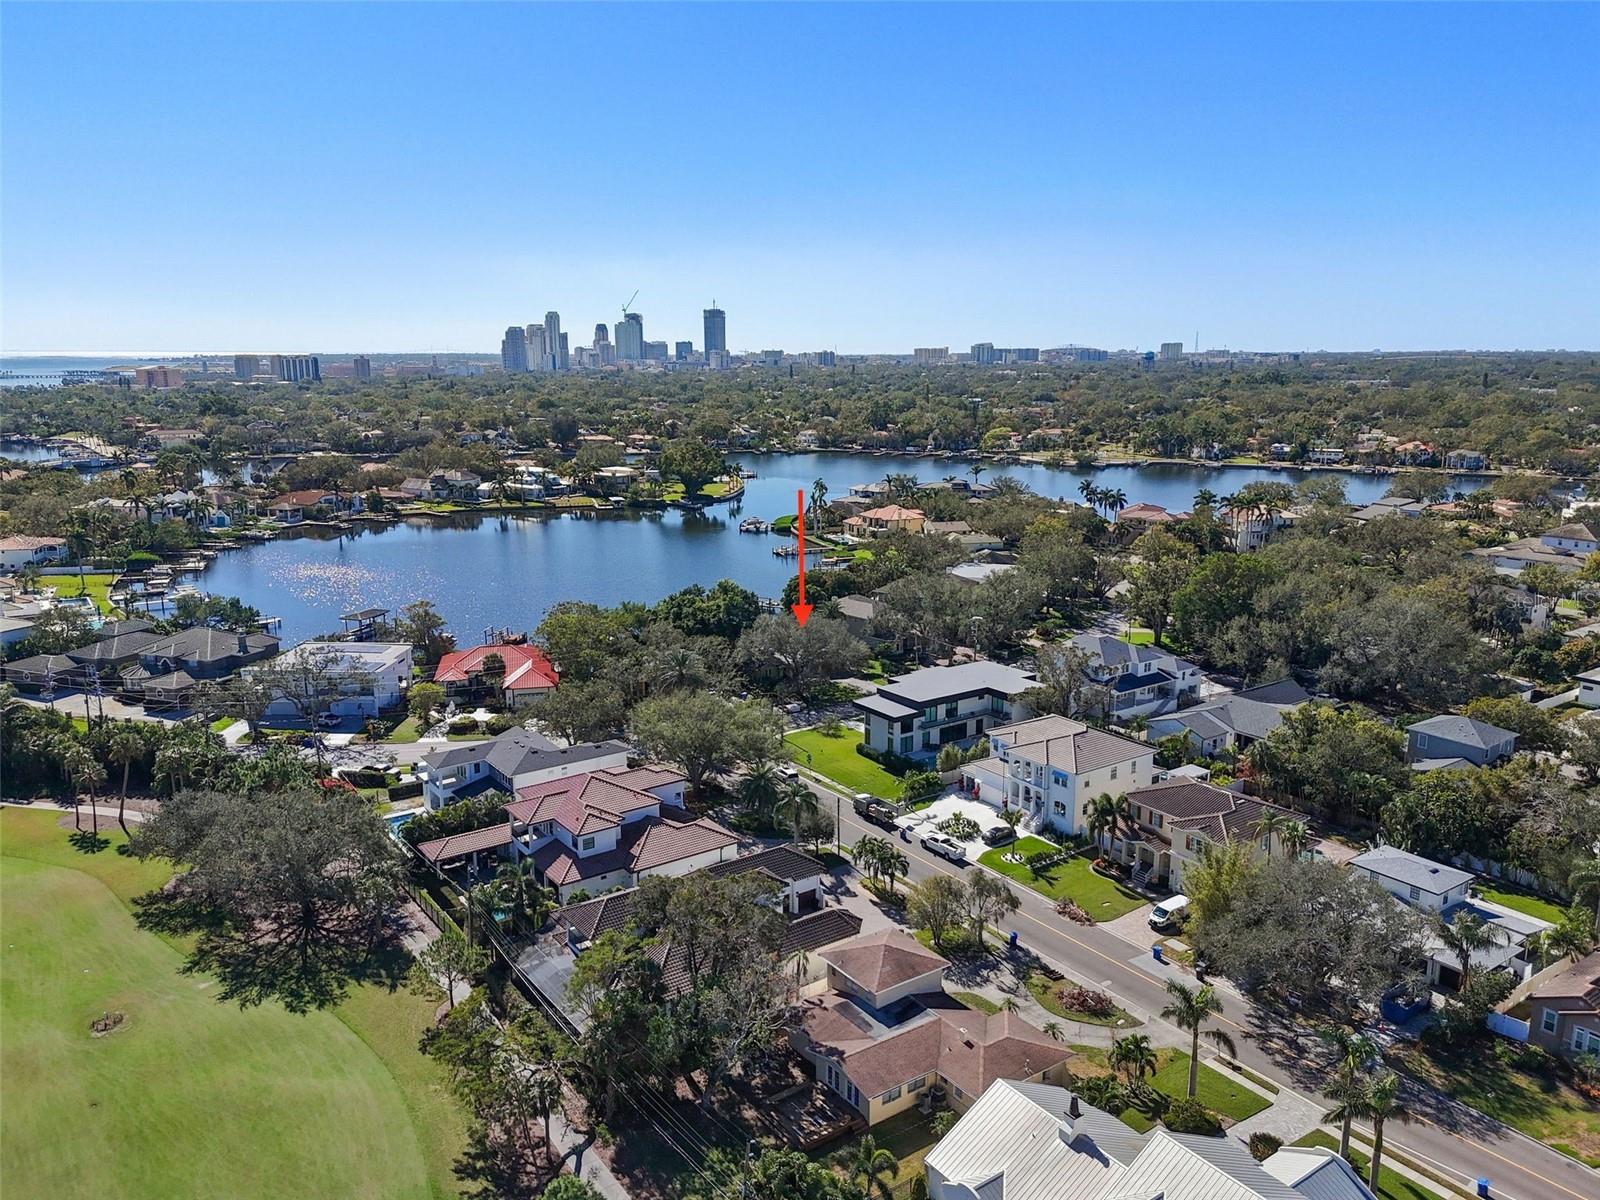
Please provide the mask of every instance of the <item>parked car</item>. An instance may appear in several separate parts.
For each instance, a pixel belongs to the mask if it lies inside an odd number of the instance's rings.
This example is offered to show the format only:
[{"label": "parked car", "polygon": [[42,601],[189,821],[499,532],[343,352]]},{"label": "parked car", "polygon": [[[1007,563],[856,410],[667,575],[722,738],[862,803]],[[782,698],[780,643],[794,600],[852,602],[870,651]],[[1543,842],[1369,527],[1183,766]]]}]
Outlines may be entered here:
[{"label": "parked car", "polygon": [[784,780],[795,781],[800,778],[798,768],[792,764],[787,763],[778,767],[778,773]]},{"label": "parked car", "polygon": [[955,863],[964,863],[966,859],[966,852],[963,845],[947,835],[935,832],[922,835],[921,846]]},{"label": "parked car", "polygon": [[853,810],[860,817],[881,825],[892,825],[899,812],[894,806],[867,793],[857,793],[853,799]]},{"label": "parked car", "polygon": [[1158,930],[1174,929],[1181,925],[1186,917],[1189,900],[1187,896],[1180,894],[1168,898],[1156,906],[1149,915],[1148,922],[1151,927]]},{"label": "parked car", "polygon": [[982,836],[985,844],[992,847],[1007,844],[1016,839],[1016,832],[1009,824],[1001,823],[985,830]]},{"label": "parked car", "polygon": [[324,712],[317,715],[315,719],[315,727],[324,730],[332,730],[337,729],[341,722],[341,717],[331,712]]}]

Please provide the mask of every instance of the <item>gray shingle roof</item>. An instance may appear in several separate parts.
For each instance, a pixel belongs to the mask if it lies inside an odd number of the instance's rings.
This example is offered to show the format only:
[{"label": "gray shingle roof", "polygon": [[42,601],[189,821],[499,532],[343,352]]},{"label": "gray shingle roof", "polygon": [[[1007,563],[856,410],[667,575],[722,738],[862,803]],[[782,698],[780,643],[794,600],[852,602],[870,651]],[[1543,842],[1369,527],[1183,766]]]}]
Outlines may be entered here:
[{"label": "gray shingle roof", "polygon": [[1036,680],[1031,673],[987,659],[953,666],[925,668],[903,676],[881,687],[880,692],[913,705],[926,705],[949,698],[988,691],[1005,696],[1016,695],[1035,685]]},{"label": "gray shingle roof", "polygon": [[1471,881],[1475,876],[1470,872],[1446,865],[1391,846],[1382,845],[1366,851],[1352,860],[1351,865],[1363,868],[1374,874],[1439,895]]},{"label": "gray shingle roof", "polygon": [[482,760],[499,774],[510,780],[519,775],[563,764],[582,763],[627,752],[629,746],[619,741],[580,743],[567,747],[559,747],[541,735],[519,728],[506,731],[484,742],[473,745],[447,748],[424,757],[421,761],[433,771]]},{"label": "gray shingle roof", "polygon": [[1425,719],[1407,727],[1407,733],[1420,733],[1483,749],[1488,749],[1516,736],[1513,732],[1464,716],[1452,714],[1444,714]]}]

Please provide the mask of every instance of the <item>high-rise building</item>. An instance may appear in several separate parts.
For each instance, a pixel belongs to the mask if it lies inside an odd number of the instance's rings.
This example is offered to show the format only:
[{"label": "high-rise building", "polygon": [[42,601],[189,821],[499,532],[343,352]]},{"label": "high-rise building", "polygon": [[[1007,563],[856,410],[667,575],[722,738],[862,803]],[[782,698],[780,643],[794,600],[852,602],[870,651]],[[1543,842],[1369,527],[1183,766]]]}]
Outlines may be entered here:
[{"label": "high-rise building", "polygon": [[997,361],[995,346],[991,343],[978,343],[971,346],[971,361],[977,365],[990,365]]},{"label": "high-rise building", "polygon": [[502,341],[501,354],[503,369],[509,373],[523,373],[529,369],[526,332],[522,326],[512,326],[507,328]]},{"label": "high-rise building", "polygon": [[713,303],[713,307],[703,310],[704,346],[708,359],[712,351],[727,351],[725,313]]},{"label": "high-rise building", "polygon": [[1073,361],[1080,362],[1090,362],[1105,361],[1109,358],[1108,351],[1103,349],[1090,347],[1074,346],[1070,350]]},{"label": "high-rise building", "polygon": [[1158,356],[1163,361],[1181,360],[1184,355],[1183,342],[1167,342],[1161,343]]},{"label": "high-rise building", "polygon": [[635,312],[627,312],[616,327],[616,341],[617,357],[619,361],[641,361],[644,357],[644,343],[642,314]]},{"label": "high-rise building", "polygon": [[593,340],[594,365],[611,365],[615,360],[615,348],[610,341],[608,329],[606,323],[597,323]]},{"label": "high-rise building", "polygon": [[686,362],[694,357],[694,349],[692,341],[677,341],[674,345],[674,360],[680,362]]},{"label": "high-rise building", "polygon": [[185,379],[182,371],[163,365],[139,367],[135,369],[135,384],[139,387],[149,389],[163,389],[181,387]]},{"label": "high-rise building", "polygon": [[260,357],[256,355],[236,354],[234,358],[234,375],[236,379],[249,380],[260,370]]},{"label": "high-rise building", "polygon": [[528,370],[541,371],[548,369],[548,355],[545,326],[541,324],[529,324],[525,330],[525,341],[527,350]]},{"label": "high-rise building", "polygon": [[359,381],[371,381],[371,361],[367,356],[355,356],[353,363],[353,374],[355,379]]},{"label": "high-rise building", "polygon": [[555,370],[567,369],[568,363],[563,348],[559,314],[553,310],[546,313],[545,321],[545,358],[548,369]]},{"label": "high-rise building", "polygon": [[646,341],[643,346],[643,356],[646,361],[667,361],[669,351],[668,342],[663,341]]},{"label": "high-rise building", "polygon": [[559,335],[558,359],[559,369],[568,369],[570,364],[568,335],[564,331]]},{"label": "high-rise building", "polygon": [[728,369],[731,365],[731,356],[727,350],[713,350],[706,353],[706,365],[712,369],[721,370]]},{"label": "high-rise building", "polygon": [[814,353],[815,366],[824,367],[835,367],[837,363],[836,356],[836,352],[832,350],[823,350]]},{"label": "high-rise building", "polygon": [[319,359],[315,356],[297,355],[275,355],[271,356],[271,374],[281,381],[290,382],[312,381],[321,382]]},{"label": "high-rise building", "polygon": [[916,365],[935,365],[945,363],[949,357],[948,346],[944,347],[922,347],[914,348],[913,361]]}]

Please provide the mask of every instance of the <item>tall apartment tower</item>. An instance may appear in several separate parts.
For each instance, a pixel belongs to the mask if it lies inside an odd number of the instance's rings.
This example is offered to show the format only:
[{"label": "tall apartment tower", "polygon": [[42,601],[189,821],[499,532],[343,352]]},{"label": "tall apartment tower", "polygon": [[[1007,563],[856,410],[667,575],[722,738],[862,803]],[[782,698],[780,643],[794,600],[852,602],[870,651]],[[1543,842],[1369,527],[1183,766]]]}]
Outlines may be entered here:
[{"label": "tall apartment tower", "polygon": [[563,349],[559,314],[553,310],[546,313],[545,321],[545,352],[544,357],[549,370],[564,370],[569,365]]},{"label": "tall apartment tower", "polygon": [[703,310],[704,338],[704,347],[708,360],[713,351],[727,351],[725,313],[713,303],[713,307]]},{"label": "tall apartment tower", "polygon": [[355,356],[353,363],[353,377],[358,381],[370,381],[372,375],[370,358],[366,356]]},{"label": "tall apartment tower", "polygon": [[260,370],[260,358],[256,355],[235,354],[234,359],[234,375],[237,380],[250,380]]},{"label": "tall apartment tower", "polygon": [[525,341],[527,349],[528,369],[534,371],[542,371],[547,369],[547,354],[545,328],[542,324],[528,324],[525,330]]},{"label": "tall apartment tower", "polygon": [[296,382],[307,381],[320,382],[320,365],[317,356],[295,355],[271,355],[271,372],[278,380],[286,382]]},{"label": "tall apartment tower", "polygon": [[617,358],[621,361],[642,361],[644,357],[644,343],[642,313],[634,312],[624,313],[623,320],[616,325]]},{"label": "tall apartment tower", "polygon": [[501,346],[502,368],[509,373],[523,373],[529,370],[528,356],[525,330],[519,326],[507,327]]}]

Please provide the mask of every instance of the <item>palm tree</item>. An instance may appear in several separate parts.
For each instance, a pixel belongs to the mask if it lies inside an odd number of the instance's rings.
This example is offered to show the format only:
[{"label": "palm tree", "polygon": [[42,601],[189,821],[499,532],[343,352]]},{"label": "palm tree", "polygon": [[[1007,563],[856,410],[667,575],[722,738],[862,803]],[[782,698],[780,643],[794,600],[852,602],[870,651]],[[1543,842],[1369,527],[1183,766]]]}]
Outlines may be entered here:
[{"label": "palm tree", "polygon": [[[1099,491],[1092,478],[1086,478],[1080,482],[1077,489],[1086,503],[1091,503],[1091,497]],[[1098,505],[1093,506],[1098,510]]]},{"label": "palm tree", "polygon": [[119,794],[118,823],[124,834],[128,834],[125,818],[125,804],[131,763],[142,758],[145,748],[144,740],[133,727],[129,721],[120,725],[111,735],[107,743],[107,754],[109,761],[122,767],[122,780]]},{"label": "palm tree", "polygon": [[1041,1031],[1058,1043],[1064,1041],[1065,1036],[1065,1032],[1061,1024],[1055,1020],[1051,1020],[1044,1023],[1041,1027]]},{"label": "palm tree", "polygon": [[1569,876],[1567,882],[1574,902],[1592,901],[1595,907],[1595,930],[1600,933],[1600,858],[1590,858],[1580,863]]},{"label": "palm tree", "polygon": [[1116,1113],[1127,1107],[1128,1098],[1125,1090],[1114,1075],[1086,1077],[1076,1086],[1084,1099],[1092,1105],[1108,1112]]},{"label": "palm tree", "polygon": [[704,682],[706,677],[704,661],[698,653],[686,646],[675,646],[665,652],[655,664],[654,675],[657,683],[664,688],[671,690],[695,687]]},{"label": "palm tree", "polygon": [[1396,1073],[1389,1071],[1370,1083],[1365,1098],[1365,1115],[1373,1123],[1373,1144],[1368,1177],[1370,1191],[1377,1195],[1384,1141],[1384,1127],[1386,1122],[1392,1120],[1405,1124],[1412,1122],[1412,1115],[1398,1098],[1400,1079]]},{"label": "palm tree", "polygon": [[[1166,990],[1173,999],[1159,1014],[1191,1035],[1191,1043],[1187,1095],[1192,1098],[1196,1095],[1199,1063],[1198,1058],[1202,1027],[1208,1018],[1222,1013],[1224,1007],[1210,984],[1192,989],[1175,980],[1167,980]],[[1232,1039],[1225,1031],[1214,1029],[1206,1032],[1207,1038],[1232,1055],[1238,1052]]]},{"label": "palm tree", "polygon": [[87,567],[87,560],[93,553],[95,546],[94,535],[87,518],[83,513],[74,514],[73,522],[65,536],[65,540],[77,563],[80,584],[79,595],[84,594],[86,590],[85,576]]},{"label": "palm tree", "polygon": [[914,475],[903,473],[887,475],[886,480],[891,498],[897,500],[909,499],[915,495],[921,485]]},{"label": "palm tree", "polygon": [[739,796],[749,812],[758,816],[766,816],[773,812],[783,797],[783,784],[776,767],[770,763],[761,763],[751,769],[739,785]]},{"label": "palm tree", "polygon": [[1298,860],[1309,850],[1313,837],[1310,827],[1305,821],[1298,819],[1291,819],[1285,822],[1278,835],[1285,853],[1291,860]]},{"label": "palm tree", "polygon": [[1274,808],[1266,808],[1254,823],[1254,832],[1262,838],[1267,857],[1271,857],[1272,840],[1276,836],[1281,844],[1285,827],[1294,820],[1287,812]]},{"label": "palm tree", "polygon": [[980,476],[988,469],[979,462],[973,462],[967,469],[968,473],[972,476],[974,486],[976,486]]},{"label": "palm tree", "polygon": [[[1340,1028],[1319,1031],[1319,1036],[1336,1050],[1337,1056],[1334,1065],[1335,1078],[1331,1091],[1342,1107],[1359,1093],[1369,1063],[1376,1054],[1376,1046],[1370,1037]],[[1352,1120],[1358,1114],[1352,1109],[1345,1109],[1335,1118],[1341,1122],[1339,1149],[1340,1156],[1348,1159]]]},{"label": "palm tree", "polygon": [[810,508],[815,516],[819,516],[824,508],[829,490],[826,481],[819,477],[813,483],[810,493]]},{"label": "palm tree", "polygon": [[106,772],[86,746],[74,745],[67,752],[62,762],[71,779],[74,795],[75,825],[81,829],[78,805],[81,793],[87,791],[91,810],[92,834],[98,836],[98,817],[95,798],[95,789],[106,782]]},{"label": "palm tree", "polygon": [[537,870],[530,858],[518,858],[498,864],[493,883],[495,900],[509,908],[519,917],[526,918],[535,928],[542,927],[551,903],[548,891],[539,884]]},{"label": "palm tree", "polygon": [[1131,804],[1125,795],[1114,797],[1104,793],[1089,802],[1089,824],[1091,831],[1105,831],[1108,835],[1105,848],[1108,854],[1121,826],[1125,828],[1130,838],[1135,831]]},{"label": "palm tree", "polygon": [[1193,507],[1200,508],[1214,509],[1218,503],[1219,497],[1216,493],[1208,489],[1198,489],[1193,500]]},{"label": "palm tree", "polygon": [[1108,1057],[1108,1063],[1114,1069],[1121,1069],[1127,1073],[1131,1085],[1140,1082],[1146,1074],[1154,1071],[1157,1057],[1149,1036],[1134,1034],[1115,1039]]},{"label": "palm tree", "polygon": [[876,882],[883,869],[885,852],[894,849],[886,839],[872,835],[867,835],[859,839],[849,850],[850,856],[855,863],[866,871],[869,880]]},{"label": "palm tree", "polygon": [[1014,996],[1007,996],[998,1006],[999,1012],[1012,1013],[1019,1012],[1020,1006],[1017,1000]]},{"label": "palm tree", "polygon": [[1108,514],[1121,510],[1127,503],[1127,495],[1120,489],[1109,489],[1102,492],[1102,498],[1106,506]]},{"label": "palm tree", "polygon": [[865,1134],[850,1147],[837,1152],[834,1156],[834,1162],[845,1171],[850,1181],[860,1187],[865,1195],[876,1200],[894,1200],[893,1180],[897,1178],[900,1170],[899,1162],[891,1152],[879,1146],[872,1134]]},{"label": "palm tree", "polygon": [[800,841],[800,825],[805,818],[820,812],[820,801],[814,792],[802,782],[792,783],[777,804],[778,813],[788,813],[791,819],[794,841]]},{"label": "palm tree", "polygon": [[909,860],[905,853],[891,843],[886,843],[889,850],[881,857],[880,868],[884,873],[890,897],[895,896],[895,879],[907,875],[909,868]]},{"label": "palm tree", "polygon": [[1460,990],[1465,990],[1473,977],[1472,954],[1499,944],[1499,938],[1492,926],[1476,913],[1466,913],[1459,916],[1453,921],[1440,921],[1437,933],[1447,949],[1458,959],[1460,966]]}]

